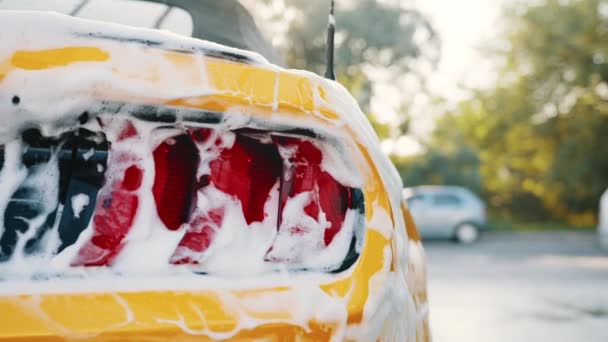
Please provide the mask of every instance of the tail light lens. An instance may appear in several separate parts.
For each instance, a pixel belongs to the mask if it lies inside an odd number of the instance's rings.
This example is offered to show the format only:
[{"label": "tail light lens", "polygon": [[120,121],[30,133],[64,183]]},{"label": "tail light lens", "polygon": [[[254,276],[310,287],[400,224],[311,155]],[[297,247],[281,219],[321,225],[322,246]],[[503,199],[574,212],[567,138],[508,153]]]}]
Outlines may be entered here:
[{"label": "tail light lens", "polygon": [[72,266],[100,266],[112,263],[124,246],[124,240],[131,229],[139,207],[140,200],[137,192],[141,185],[144,172],[140,157],[131,152],[131,144],[124,142],[136,136],[137,132],[130,121],[126,121],[122,127],[107,164],[106,181],[99,193],[93,217],[93,235],[80,249],[76,257],[72,262]]},{"label": "tail light lens", "polygon": [[188,221],[191,211],[193,197],[193,193],[196,183],[196,170],[198,163],[198,154],[195,145],[188,135],[180,135],[163,141],[153,152],[155,167],[155,181],[153,187],[153,193],[159,217],[168,229],[172,230],[176,230],[183,224]]},{"label": "tail light lens", "polygon": [[[131,121],[125,121],[110,146],[101,171],[104,180],[91,204],[90,222],[87,235],[80,236],[76,255],[71,260],[71,266],[111,266],[119,258],[124,247],[130,243],[128,236],[140,215],[156,214],[164,229],[184,233],[167,263],[188,266],[205,273],[218,267],[209,265],[228,250],[235,254],[228,257],[239,260],[239,248],[253,250],[267,269],[288,267],[294,269],[321,269],[331,271],[348,267],[353,261],[355,230],[361,221],[353,218],[361,213],[363,203],[360,190],[340,183],[325,169],[322,143],[306,137],[282,135],[278,133],[245,129],[225,131],[208,128],[184,129],[165,138],[146,153],[134,152],[133,143],[147,144]],[[263,243],[243,241],[234,249],[228,248],[232,241],[247,238],[235,236],[234,224],[242,225],[240,232],[263,230],[270,233]],[[141,203],[146,197],[152,198],[157,213],[145,213]],[[146,167],[146,159],[151,157],[154,167]],[[60,231],[65,229],[64,220],[60,219]],[[67,200],[65,205],[68,210],[75,211]],[[153,176],[153,183],[142,181]],[[329,255],[324,259],[318,256]]]},{"label": "tail light lens", "polygon": [[316,254],[331,244],[337,233],[342,229],[348,209],[352,207],[351,194],[353,190],[340,184],[327,172],[322,169],[323,156],[321,150],[310,141],[292,138],[285,138],[279,137],[274,139],[282,151],[282,155],[286,158],[281,180],[280,215],[277,238],[271,249],[266,256],[266,260],[301,263],[310,254]]},{"label": "tail light lens", "polygon": [[[270,191],[279,183],[282,167],[282,161],[275,145],[261,142],[257,139],[237,133],[231,146],[222,147],[222,137],[215,137],[216,141],[209,141],[200,154],[211,153],[217,157],[210,161],[208,166],[209,174],[202,175],[198,190],[203,191],[211,187],[239,201],[242,213],[247,224],[264,221],[265,217],[264,209],[271,196]],[[195,212],[193,219],[171,262],[179,264],[188,263],[199,263],[212,243],[216,230],[220,229],[224,219],[225,207],[212,205]]]}]

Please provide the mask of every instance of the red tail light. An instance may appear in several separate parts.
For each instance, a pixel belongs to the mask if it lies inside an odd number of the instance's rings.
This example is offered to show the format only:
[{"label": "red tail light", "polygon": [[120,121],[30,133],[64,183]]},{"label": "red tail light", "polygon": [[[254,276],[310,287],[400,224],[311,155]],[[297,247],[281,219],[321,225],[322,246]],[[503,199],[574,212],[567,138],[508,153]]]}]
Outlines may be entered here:
[{"label": "red tail light", "polygon": [[[322,169],[323,154],[311,141],[291,138],[274,138],[280,149],[284,150],[282,154],[287,157],[286,163],[287,167],[283,170],[280,203],[281,211],[280,215],[279,232],[275,243],[267,254],[266,259],[270,261],[293,262],[299,263],[306,254],[316,253],[330,244],[343,225],[347,211],[350,205],[350,189],[341,185],[328,173]],[[293,212],[294,206],[288,202],[295,201],[297,211],[297,201],[302,201],[303,208],[302,212]]]},{"label": "red tail light", "polygon": [[194,195],[196,179],[196,173],[198,162],[198,152],[193,142],[188,135],[181,135],[166,140],[159,145],[153,152],[155,167],[155,181],[152,189],[159,217],[168,229],[172,230],[176,230],[184,223],[188,221],[191,211],[191,206]]},{"label": "red tail light", "polygon": [[[264,218],[264,207],[269,197],[271,188],[278,182],[282,167],[282,163],[276,147],[272,144],[265,144],[253,138],[242,135],[237,135],[232,147],[221,149],[217,158],[209,163],[210,174],[201,183],[201,189],[211,186],[239,200],[247,224],[254,222],[261,222]],[[210,245],[216,230],[220,228],[223,218],[224,208],[213,208],[207,213],[196,212],[188,230],[171,261],[178,264],[187,263],[195,263],[199,260]],[[215,145],[221,145],[216,140]]]},{"label": "red tail light", "polygon": [[[98,266],[110,264],[120,252],[138,209],[138,197],[148,190],[152,193],[160,219],[168,230],[185,229],[184,235],[169,262],[175,264],[203,264],[226,220],[227,205],[239,203],[245,224],[269,224],[277,230],[274,238],[261,254],[266,256],[262,262],[280,262],[306,266],[306,256],[316,254],[330,246],[345,224],[348,211],[353,209],[352,196],[354,189],[341,184],[324,169],[322,150],[308,138],[283,137],[266,132],[247,130],[220,133],[209,129],[193,129],[187,134],[177,135],[162,142],[153,152],[155,167],[155,179],[151,189],[140,189],[143,169],[135,162],[128,163],[130,156],[111,154],[106,175],[121,175],[106,183],[99,194],[93,221],[93,236],[80,250],[74,265]],[[133,126],[128,126],[119,134],[122,139],[132,137],[137,134]],[[218,193],[231,200],[225,203],[206,196],[210,193]],[[276,212],[268,213],[270,207]]]},{"label": "red tail light", "polygon": [[[72,265],[77,266],[100,266],[110,264],[123,248],[123,241],[132,227],[139,205],[139,198],[136,192],[141,186],[143,174],[143,168],[137,164],[141,159],[130,152],[128,148],[115,148],[115,152],[109,157],[106,183],[99,193],[93,219],[93,235],[80,249]],[[120,144],[126,140],[137,136],[138,133],[134,125],[129,119],[123,122],[108,122],[120,128],[116,144]]]},{"label": "red tail light", "polygon": [[108,173],[119,175],[116,179],[106,183],[99,194],[93,220],[94,232],[92,237],[80,250],[72,265],[77,266],[98,266],[110,264],[118,254],[123,246],[123,241],[131,228],[139,205],[139,199],[135,191],[140,187],[143,171],[139,166],[122,160],[131,158],[127,155],[119,154],[110,158],[108,162]]},{"label": "red tail light", "polygon": [[264,205],[268,199],[271,188],[278,182],[282,167],[282,162],[276,146],[270,143],[262,143],[258,140],[242,135],[237,135],[236,139],[232,148],[224,149],[220,154],[218,158],[210,162],[211,175],[209,183],[228,195],[234,196],[240,200],[247,224],[264,220]]},{"label": "red tail light", "polygon": [[282,146],[290,148],[294,151],[288,163],[293,166],[283,171],[283,182],[281,202],[283,208],[288,198],[292,198],[304,192],[311,192],[313,200],[303,209],[309,216],[316,218],[323,212],[331,226],[324,231],[324,245],[329,245],[343,223],[346,212],[350,205],[350,190],[336,181],[332,176],[321,168],[322,152],[310,141],[294,139],[284,139],[277,139]]}]

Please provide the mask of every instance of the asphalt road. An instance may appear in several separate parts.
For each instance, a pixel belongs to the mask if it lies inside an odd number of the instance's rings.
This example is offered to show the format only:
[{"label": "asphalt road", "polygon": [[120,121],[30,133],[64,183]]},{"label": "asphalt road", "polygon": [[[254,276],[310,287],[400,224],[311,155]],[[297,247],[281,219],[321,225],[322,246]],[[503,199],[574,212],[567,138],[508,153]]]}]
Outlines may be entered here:
[{"label": "asphalt road", "polygon": [[424,241],[429,265],[430,318],[434,340],[439,342],[452,341],[480,342],[525,341],[608,341],[608,254],[599,249],[593,232],[537,232],[531,233],[500,233],[486,234],[480,242],[468,247],[448,242]]}]

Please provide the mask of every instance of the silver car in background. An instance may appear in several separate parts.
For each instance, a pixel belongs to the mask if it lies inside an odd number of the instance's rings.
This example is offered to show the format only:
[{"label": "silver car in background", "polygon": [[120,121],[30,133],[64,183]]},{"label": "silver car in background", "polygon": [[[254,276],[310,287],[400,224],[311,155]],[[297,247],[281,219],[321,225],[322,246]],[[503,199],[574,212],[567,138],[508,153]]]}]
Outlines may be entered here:
[{"label": "silver car in background", "polygon": [[479,238],[480,231],[486,229],[486,212],[484,202],[471,191],[463,187],[451,186],[420,186],[403,189],[403,194],[414,219],[423,238],[450,238],[462,243],[473,243]]}]

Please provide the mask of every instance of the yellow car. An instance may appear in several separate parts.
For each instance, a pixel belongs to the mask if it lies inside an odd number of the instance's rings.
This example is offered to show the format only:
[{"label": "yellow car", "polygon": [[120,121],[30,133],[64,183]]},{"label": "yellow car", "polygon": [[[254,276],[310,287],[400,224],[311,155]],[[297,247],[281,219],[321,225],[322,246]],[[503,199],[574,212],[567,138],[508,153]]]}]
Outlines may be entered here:
[{"label": "yellow car", "polygon": [[377,137],[353,98],[337,83],[311,73],[280,68],[255,53],[154,30],[145,30],[39,12],[0,11],[0,132],[3,166],[0,175],[0,212],[4,218],[0,231],[0,341],[106,340],[111,341],[260,341],[429,341],[425,258],[418,234],[401,194],[402,182],[388,158],[381,153]]}]

